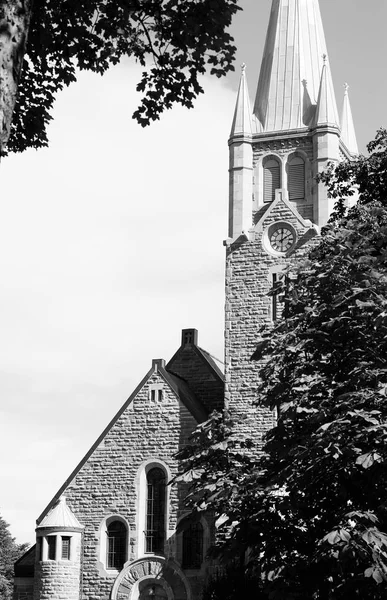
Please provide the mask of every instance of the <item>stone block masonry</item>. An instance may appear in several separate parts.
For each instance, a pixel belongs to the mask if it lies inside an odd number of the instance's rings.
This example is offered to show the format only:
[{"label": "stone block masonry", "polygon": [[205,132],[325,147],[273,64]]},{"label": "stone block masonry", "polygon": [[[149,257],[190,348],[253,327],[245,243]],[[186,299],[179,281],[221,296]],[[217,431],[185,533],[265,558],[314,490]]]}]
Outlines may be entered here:
[{"label": "stone block masonry", "polygon": [[[102,536],[107,534],[102,525],[110,516],[119,516],[128,524],[129,532],[127,562],[139,558],[141,536],[144,536],[145,523],[139,522],[140,476],[142,465],[149,460],[164,464],[172,477],[177,473],[178,465],[175,455],[186,443],[197,422],[156,370],[104,437],[64,492],[68,505],[84,527],[82,550],[82,561],[81,600],[107,600],[110,596],[113,584],[118,574],[117,570],[107,568]],[[41,586],[36,600],[78,600],[78,595],[69,593],[70,582],[74,583],[73,576],[67,573],[64,566],[48,564],[42,574],[47,583]],[[168,490],[169,501],[165,555],[173,557],[176,553],[175,527],[184,510],[183,505],[184,491],[172,485]],[[156,394],[153,400],[150,390],[153,385],[162,390],[162,400]],[[57,587],[53,587],[54,568],[56,570],[55,579]]]},{"label": "stone block masonry", "polygon": [[[259,228],[250,232],[250,240],[239,238],[227,248],[226,263],[225,347],[225,404],[234,419],[238,421],[237,427],[244,435],[252,437],[260,442],[267,431],[275,425],[275,415],[273,411],[255,406],[257,398],[258,372],[261,364],[251,360],[260,336],[260,330],[264,327],[269,328],[273,326],[272,298],[269,294],[273,284],[273,274],[281,272],[292,260],[302,257],[311,247],[310,239],[317,234],[311,226],[302,224],[302,220],[283,203],[279,202],[272,210],[266,210],[267,217],[262,220]],[[289,254],[277,255],[266,250],[263,238],[270,225],[284,220],[295,228],[298,242]]]}]

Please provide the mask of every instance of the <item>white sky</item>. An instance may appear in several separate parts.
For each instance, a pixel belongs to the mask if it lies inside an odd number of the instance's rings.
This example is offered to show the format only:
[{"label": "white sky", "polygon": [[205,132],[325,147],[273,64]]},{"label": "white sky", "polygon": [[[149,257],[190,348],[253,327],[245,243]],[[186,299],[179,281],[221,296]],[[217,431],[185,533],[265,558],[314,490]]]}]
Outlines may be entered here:
[{"label": "white sky", "polygon": [[[161,121],[144,130],[129,118],[139,102],[134,86],[139,79],[138,68],[128,61],[103,77],[87,74],[59,96],[49,134],[51,148],[12,156],[2,162],[0,183],[0,422],[0,513],[11,525],[11,531],[18,541],[34,541],[35,519],[150,367],[152,358],[170,358],[179,345],[181,328],[199,328],[199,344],[222,359],[223,351],[223,239],[227,236],[228,160],[227,140],[232,118],[238,74],[223,80],[204,78],[205,93],[191,112],[177,107],[165,114]],[[386,0],[320,0],[338,103],[341,108],[342,83],[348,82],[361,151],[380,125],[387,125],[386,37],[384,31],[387,15]],[[271,0],[243,0],[244,13],[238,16],[232,29],[238,45],[237,72],[242,61],[247,62],[250,91],[254,95]]]}]

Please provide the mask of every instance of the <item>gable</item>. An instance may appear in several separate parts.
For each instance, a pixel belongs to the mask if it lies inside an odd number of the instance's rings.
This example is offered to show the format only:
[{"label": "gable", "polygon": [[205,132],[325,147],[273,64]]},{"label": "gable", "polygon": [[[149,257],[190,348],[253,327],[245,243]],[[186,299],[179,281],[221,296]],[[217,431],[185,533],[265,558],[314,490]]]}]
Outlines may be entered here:
[{"label": "gable", "polygon": [[207,412],[188,387],[184,381],[179,381],[164,369],[165,364],[164,360],[154,360],[150,370],[71,474],[38,519],[38,524],[62,494],[68,494],[71,487],[83,488],[90,495],[89,483],[95,479],[94,486],[104,486],[104,479],[117,478],[117,486],[121,477],[121,485],[129,485],[128,472],[134,479],[139,465],[145,456],[171,458],[187,443],[190,435],[198,422],[207,418]]},{"label": "gable", "polygon": [[286,190],[280,189],[276,191],[275,200],[268,206],[266,210],[260,213],[254,229],[255,232],[259,232],[266,227],[273,221],[285,220],[289,222],[298,230],[303,230],[314,229],[317,234],[319,229],[308,219],[304,219],[297,210],[293,204],[289,202]]}]

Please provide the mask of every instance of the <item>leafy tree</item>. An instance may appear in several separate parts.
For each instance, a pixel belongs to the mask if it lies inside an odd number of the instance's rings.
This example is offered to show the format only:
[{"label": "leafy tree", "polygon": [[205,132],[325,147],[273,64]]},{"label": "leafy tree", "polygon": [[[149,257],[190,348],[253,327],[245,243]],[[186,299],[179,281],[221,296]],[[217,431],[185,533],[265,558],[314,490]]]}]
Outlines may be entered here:
[{"label": "leafy tree", "polygon": [[14,564],[19,557],[24,553],[28,546],[28,544],[17,544],[9,531],[9,526],[0,515],[0,600],[8,600],[12,598],[14,566]]},{"label": "leafy tree", "polygon": [[[190,500],[197,510],[213,510],[218,518],[218,537],[214,551],[227,561],[243,553],[247,555],[246,571],[259,574],[266,596],[273,599],[329,600],[383,599],[387,591],[387,368],[387,131],[381,129],[369,147],[370,156],[333,168],[324,176],[330,192],[338,201],[335,217],[325,230],[321,242],[302,263],[289,268],[286,284],[288,305],[285,318],[271,331],[263,332],[253,359],[262,361],[257,404],[279,410],[277,426],[268,433],[262,456],[237,456],[231,425],[229,434],[225,431],[219,446],[217,421],[210,422],[205,441],[199,451],[186,455],[186,477],[192,480]],[[206,460],[216,452],[230,453],[230,443],[233,449],[231,465],[217,473],[220,481],[212,492],[211,461]],[[346,209],[344,199],[358,185],[359,201],[355,207]]]},{"label": "leafy tree", "polygon": [[50,114],[56,93],[76,79],[76,69],[85,69],[103,74],[110,65],[118,63],[122,57],[131,56],[145,68],[136,90],[144,93],[140,106],[133,115],[142,126],[148,125],[151,120],[158,119],[163,110],[177,103],[192,108],[194,99],[202,92],[198,77],[208,70],[219,77],[231,70],[236,48],[227,30],[235,13],[239,10],[238,0],[32,0],[0,0],[0,107],[1,147],[5,147],[10,132],[9,151],[21,151],[29,147],[47,146],[46,127],[51,118]]}]

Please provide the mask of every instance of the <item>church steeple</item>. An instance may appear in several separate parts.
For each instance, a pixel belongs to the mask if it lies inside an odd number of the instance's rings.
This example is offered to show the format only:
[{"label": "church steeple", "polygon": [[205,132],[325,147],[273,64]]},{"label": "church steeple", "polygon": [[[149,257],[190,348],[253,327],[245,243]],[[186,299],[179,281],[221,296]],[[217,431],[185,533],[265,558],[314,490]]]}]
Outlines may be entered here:
[{"label": "church steeple", "polygon": [[251,358],[255,352],[260,330],[271,327],[281,315],[283,308],[282,300],[270,291],[283,276],[290,262],[307,255],[320,228],[326,224],[332,211],[334,200],[329,197],[326,187],[317,177],[328,165],[353,156],[356,145],[348,97],[345,101],[341,131],[318,0],[273,0],[253,116],[250,112],[245,70],[242,74],[229,144],[230,160],[229,238],[226,242],[225,363],[225,404],[236,423],[241,419],[236,427],[257,441],[276,421],[272,412],[256,406],[258,373],[258,365]]},{"label": "church steeple", "polygon": [[[318,0],[273,0],[254,109],[254,113],[259,120],[264,131],[285,131],[309,127],[312,123],[317,103],[325,55],[327,51]],[[329,69],[326,74],[329,97],[327,102],[337,112],[336,101]]]}]

